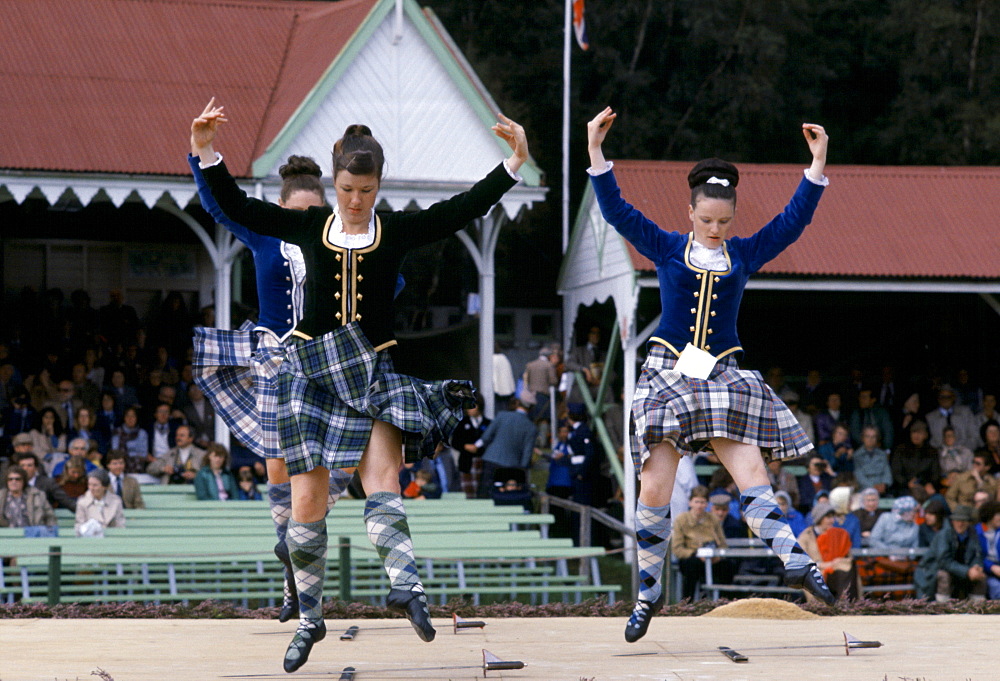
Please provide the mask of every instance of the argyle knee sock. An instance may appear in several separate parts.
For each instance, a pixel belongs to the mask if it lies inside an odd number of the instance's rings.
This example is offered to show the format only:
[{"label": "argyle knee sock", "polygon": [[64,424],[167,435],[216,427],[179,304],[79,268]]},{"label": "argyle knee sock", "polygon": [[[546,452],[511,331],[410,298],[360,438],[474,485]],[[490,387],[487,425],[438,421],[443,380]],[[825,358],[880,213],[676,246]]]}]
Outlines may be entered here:
[{"label": "argyle knee sock", "polygon": [[655,602],[662,594],[661,579],[672,527],[670,504],[659,507],[648,507],[640,501],[636,508],[635,525],[637,540],[637,555],[639,574],[639,599]]},{"label": "argyle knee sock", "polygon": [[268,489],[268,500],[277,538],[277,543],[275,549],[276,554],[285,566],[285,572],[284,599],[286,603],[293,598],[288,586],[292,584],[293,576],[291,572],[286,540],[288,522],[291,516],[291,487],[290,482],[282,483],[271,484]]},{"label": "argyle knee sock", "polygon": [[330,473],[328,490],[327,509],[328,514],[339,498],[346,490],[353,476],[342,469],[332,469]]},{"label": "argyle knee sock", "polygon": [[326,520],[324,518],[318,521],[309,523],[300,523],[291,518],[288,523],[287,534],[287,542],[300,604],[300,619],[305,620],[322,620],[322,600],[328,542]]},{"label": "argyle knee sock", "polygon": [[800,546],[776,503],[772,489],[767,484],[748,488],[741,492],[741,503],[745,519],[751,530],[769,546],[788,568],[802,567],[812,562],[808,555]]},{"label": "argyle knee sock", "polygon": [[389,492],[376,492],[367,497],[364,515],[369,538],[382,560],[392,588],[423,591],[418,575],[404,506],[400,495]]}]

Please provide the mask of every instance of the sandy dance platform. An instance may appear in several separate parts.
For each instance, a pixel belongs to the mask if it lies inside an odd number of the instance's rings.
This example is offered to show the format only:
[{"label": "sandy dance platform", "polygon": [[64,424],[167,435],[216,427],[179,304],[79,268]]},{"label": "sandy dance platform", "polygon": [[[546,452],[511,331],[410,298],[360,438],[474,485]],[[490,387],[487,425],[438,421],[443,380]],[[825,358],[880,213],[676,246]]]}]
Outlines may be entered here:
[{"label": "sandy dance platform", "polygon": [[[481,660],[484,647],[504,660],[524,661],[526,668],[514,671],[491,671],[486,678],[531,681],[559,681],[644,679],[662,681],[804,680],[809,681],[990,681],[1000,678],[995,652],[1000,635],[1000,618],[975,614],[974,615],[830,617],[805,620],[770,620],[705,617],[654,619],[646,639],[630,645],[621,638],[625,618],[531,618],[485,619],[486,628],[453,632],[450,620],[437,619],[438,635],[434,643],[421,643],[405,620],[328,620],[328,637],[314,648],[309,662],[297,674],[284,674],[280,663],[294,624],[254,620],[78,620],[26,619],[0,621],[0,681],[72,681],[99,678],[90,674],[100,668],[117,681],[212,681],[224,679],[339,679],[346,665],[357,668],[356,681],[383,679],[482,679]],[[862,639],[881,640],[883,648],[856,650],[846,657],[842,644],[844,630]],[[736,664],[715,651],[718,646],[728,646],[749,656],[748,663]],[[362,628],[353,642],[339,641],[340,634],[354,623]],[[763,646],[832,646],[764,651]],[[617,657],[629,653],[652,653],[656,655]],[[432,670],[436,667],[464,667],[469,669]]]}]

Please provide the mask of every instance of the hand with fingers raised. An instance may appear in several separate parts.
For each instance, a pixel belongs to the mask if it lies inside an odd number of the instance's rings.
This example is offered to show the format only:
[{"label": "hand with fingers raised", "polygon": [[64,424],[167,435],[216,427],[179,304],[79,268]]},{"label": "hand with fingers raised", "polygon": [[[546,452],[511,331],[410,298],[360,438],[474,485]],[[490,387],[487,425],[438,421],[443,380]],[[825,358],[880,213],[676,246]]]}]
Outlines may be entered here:
[{"label": "hand with fingers raised", "polygon": [[215,161],[215,153],[213,145],[219,125],[228,122],[223,111],[224,106],[216,106],[214,96],[199,115],[193,119],[191,126],[191,154],[200,157],[203,163],[211,163]]},{"label": "hand with fingers raised", "polygon": [[507,160],[507,164],[511,171],[516,174],[521,166],[528,158],[529,154],[525,131],[521,125],[502,114],[498,114],[499,122],[491,128],[496,135],[508,143],[514,153]]},{"label": "hand with fingers raised", "polygon": [[607,165],[602,149],[602,145],[617,115],[610,107],[606,108],[587,124],[588,136],[588,149],[591,161],[591,168],[595,170],[601,170]]}]

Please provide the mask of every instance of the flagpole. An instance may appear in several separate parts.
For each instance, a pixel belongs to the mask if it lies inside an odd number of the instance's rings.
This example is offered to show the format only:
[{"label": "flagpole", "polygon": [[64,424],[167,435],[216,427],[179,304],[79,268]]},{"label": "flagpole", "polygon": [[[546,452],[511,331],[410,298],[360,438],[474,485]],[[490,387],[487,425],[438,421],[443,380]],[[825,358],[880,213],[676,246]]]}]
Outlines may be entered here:
[{"label": "flagpole", "polygon": [[563,78],[564,82],[563,95],[563,128],[562,151],[562,251],[564,255],[568,249],[569,233],[569,165],[570,87],[570,68],[572,21],[572,0],[565,0]]}]

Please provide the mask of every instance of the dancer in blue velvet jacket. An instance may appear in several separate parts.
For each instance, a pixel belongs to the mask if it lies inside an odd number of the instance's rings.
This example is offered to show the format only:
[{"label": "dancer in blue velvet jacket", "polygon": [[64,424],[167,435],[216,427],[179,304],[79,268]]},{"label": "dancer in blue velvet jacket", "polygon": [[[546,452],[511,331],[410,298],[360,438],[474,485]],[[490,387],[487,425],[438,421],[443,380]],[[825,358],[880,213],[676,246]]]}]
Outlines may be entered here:
[{"label": "dancer in blue velvet jacket", "polygon": [[822,126],[804,123],[802,130],[814,158],[785,210],[752,236],[726,238],[736,215],[737,168],[717,158],[698,162],[689,175],[691,233],[664,231],[622,198],[610,164],[604,158],[602,144],[617,115],[608,107],[588,123],[589,174],[604,219],[656,265],[660,288],[663,320],[649,341],[647,358],[636,387],[632,408],[637,444],[632,453],[636,471],[641,474],[642,484],[636,512],[636,524],[640,588],[639,598],[624,632],[630,643],[645,635],[651,618],[665,602],[660,580],[671,529],[670,497],[680,456],[711,448],[738,484],[745,521],[785,563],[785,584],[804,589],[830,604],[834,599],[817,568],[797,542],[775,502],[761,451],[776,459],[802,456],[813,448],[797,421],[757,372],[741,370],[736,361],[743,351],[735,328],[739,306],[748,278],[794,242],[810,222],[827,181],[824,175],[828,138]]}]

